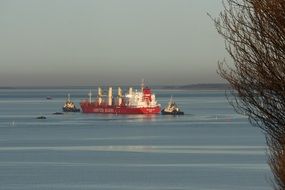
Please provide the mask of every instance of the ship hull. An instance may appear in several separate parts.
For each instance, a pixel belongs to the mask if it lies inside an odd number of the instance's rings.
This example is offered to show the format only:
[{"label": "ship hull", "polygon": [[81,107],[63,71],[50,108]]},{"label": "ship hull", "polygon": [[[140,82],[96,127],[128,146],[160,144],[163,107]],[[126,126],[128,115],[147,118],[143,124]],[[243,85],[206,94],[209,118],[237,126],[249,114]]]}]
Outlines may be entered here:
[{"label": "ship hull", "polygon": [[80,112],[80,109],[76,108],[66,108],[64,107],[62,108],[63,112]]},{"label": "ship hull", "polygon": [[162,115],[184,115],[184,112],[180,111],[178,111],[168,112],[163,109],[161,112]]},{"label": "ship hull", "polygon": [[138,108],[136,107],[118,106],[100,106],[96,105],[93,103],[85,102],[81,102],[81,104],[80,105],[83,113],[93,113],[112,114],[159,114],[160,112],[160,108],[159,106],[151,107],[142,107]]}]

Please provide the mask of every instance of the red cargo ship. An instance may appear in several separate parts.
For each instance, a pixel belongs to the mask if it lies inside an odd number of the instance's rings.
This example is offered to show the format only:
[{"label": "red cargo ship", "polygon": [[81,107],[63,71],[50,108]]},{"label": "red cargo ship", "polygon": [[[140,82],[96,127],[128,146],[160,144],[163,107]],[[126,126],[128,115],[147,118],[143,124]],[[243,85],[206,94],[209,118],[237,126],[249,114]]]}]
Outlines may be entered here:
[{"label": "red cargo ship", "polygon": [[118,93],[117,97],[113,97],[112,92],[112,87],[109,88],[107,96],[104,96],[100,87],[98,89],[98,95],[94,101],[92,101],[92,95],[90,90],[89,96],[89,100],[83,100],[80,104],[83,113],[96,113],[119,114],[156,114],[160,113],[160,104],[157,103],[155,96],[152,92],[150,88],[145,87],[143,82],[141,86],[141,91],[134,90],[130,87],[128,93],[123,96],[122,89],[118,86]]}]

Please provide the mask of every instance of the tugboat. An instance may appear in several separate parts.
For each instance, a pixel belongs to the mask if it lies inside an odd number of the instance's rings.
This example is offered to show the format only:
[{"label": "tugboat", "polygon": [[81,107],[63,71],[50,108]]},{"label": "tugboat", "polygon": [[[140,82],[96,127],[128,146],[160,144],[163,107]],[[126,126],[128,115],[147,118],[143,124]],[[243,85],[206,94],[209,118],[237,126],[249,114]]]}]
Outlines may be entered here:
[{"label": "tugboat", "polygon": [[177,105],[173,100],[171,96],[169,103],[168,101],[168,105],[163,109],[162,108],[161,114],[164,115],[184,115],[184,112],[179,109]]},{"label": "tugboat", "polygon": [[62,109],[63,109],[63,112],[80,112],[80,109],[76,108],[75,104],[70,100],[70,94],[68,94],[68,97]]},{"label": "tugboat", "polygon": [[47,96],[46,99],[48,100],[52,100],[52,97],[51,96]]},{"label": "tugboat", "polygon": [[46,117],[44,116],[40,116],[36,117],[36,119],[46,119]]},{"label": "tugboat", "polygon": [[59,112],[54,112],[53,115],[63,115],[65,113]]}]

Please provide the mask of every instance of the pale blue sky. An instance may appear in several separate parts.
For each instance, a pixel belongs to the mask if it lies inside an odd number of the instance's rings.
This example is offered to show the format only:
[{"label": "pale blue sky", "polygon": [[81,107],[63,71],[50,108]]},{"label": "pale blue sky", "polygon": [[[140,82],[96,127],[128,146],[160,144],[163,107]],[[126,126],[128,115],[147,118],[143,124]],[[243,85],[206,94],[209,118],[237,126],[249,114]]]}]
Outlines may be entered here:
[{"label": "pale blue sky", "polygon": [[181,84],[202,83],[223,82],[216,73],[217,61],[228,57],[224,48],[224,41],[217,33],[210,18],[206,15],[207,11],[216,17],[222,9],[221,0],[0,0],[0,86],[30,86],[75,85],[95,85],[106,84],[121,85],[138,84],[143,77],[150,84]]}]

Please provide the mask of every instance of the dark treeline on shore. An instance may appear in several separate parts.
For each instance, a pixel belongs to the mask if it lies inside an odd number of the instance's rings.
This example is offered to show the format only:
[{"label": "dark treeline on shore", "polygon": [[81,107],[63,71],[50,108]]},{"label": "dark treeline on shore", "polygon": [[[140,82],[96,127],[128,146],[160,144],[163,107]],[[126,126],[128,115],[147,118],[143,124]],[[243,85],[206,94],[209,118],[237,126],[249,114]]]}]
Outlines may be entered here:
[{"label": "dark treeline on shore", "polygon": [[229,85],[224,83],[200,83],[202,84],[197,84],[181,85],[164,86],[160,87],[163,89],[169,89],[186,90],[225,90],[229,89]]},{"label": "dark treeline on shore", "polygon": [[[225,90],[229,89],[229,85],[224,83],[199,83],[199,84],[179,85],[153,85],[155,86],[150,85],[151,88],[158,89],[177,90]],[[18,87],[0,86],[0,89],[74,89],[81,88],[85,89],[94,88],[94,86],[20,86]],[[127,88],[128,86],[123,85],[120,87],[125,87]],[[133,87],[139,88],[138,84]],[[104,85],[103,85],[100,87],[109,87]],[[117,87],[118,85],[113,86],[113,87]]]}]

